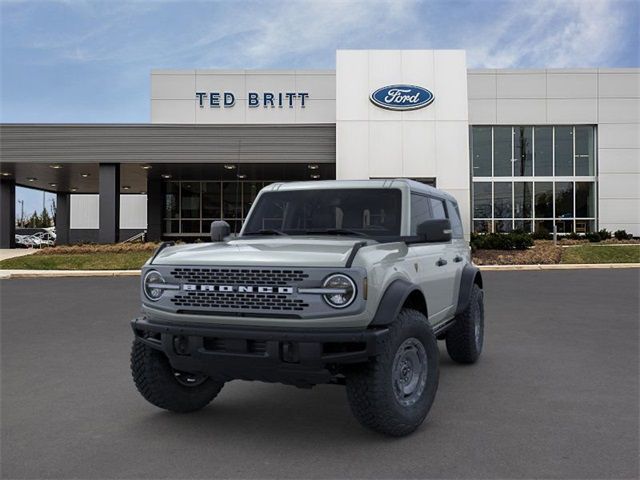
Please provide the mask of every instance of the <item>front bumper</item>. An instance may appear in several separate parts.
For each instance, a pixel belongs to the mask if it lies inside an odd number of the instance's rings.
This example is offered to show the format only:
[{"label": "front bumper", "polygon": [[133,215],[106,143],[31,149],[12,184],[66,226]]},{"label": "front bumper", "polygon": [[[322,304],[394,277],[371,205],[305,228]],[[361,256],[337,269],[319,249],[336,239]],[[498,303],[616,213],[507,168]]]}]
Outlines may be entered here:
[{"label": "front bumper", "polygon": [[132,320],[131,324],[136,340],[165,353],[174,369],[192,373],[204,373],[217,380],[227,381],[235,379],[256,380],[305,386],[338,381],[342,365],[366,362],[380,352],[380,345],[388,333],[388,328],[370,329],[342,329],[338,330],[308,329],[297,331],[269,328],[216,326],[212,325],[181,325],[151,322],[145,316]]}]

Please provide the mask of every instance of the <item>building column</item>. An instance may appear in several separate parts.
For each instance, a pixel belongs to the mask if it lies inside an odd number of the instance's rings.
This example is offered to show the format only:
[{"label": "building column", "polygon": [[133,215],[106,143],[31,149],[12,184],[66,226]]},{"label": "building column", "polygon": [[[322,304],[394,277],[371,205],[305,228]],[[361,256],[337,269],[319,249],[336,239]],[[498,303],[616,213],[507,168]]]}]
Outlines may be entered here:
[{"label": "building column", "polygon": [[161,240],[162,232],[163,196],[164,182],[159,179],[154,179],[148,178],[147,183],[147,241],[158,242]]},{"label": "building column", "polygon": [[0,179],[0,248],[15,248],[15,181],[12,179]]},{"label": "building column", "polygon": [[99,243],[115,243],[119,241],[120,205],[120,164],[100,164],[99,169],[99,228],[98,239]]},{"label": "building column", "polygon": [[56,210],[55,217],[56,239],[56,245],[69,245],[70,221],[70,196],[68,193],[58,192],[56,196]]}]

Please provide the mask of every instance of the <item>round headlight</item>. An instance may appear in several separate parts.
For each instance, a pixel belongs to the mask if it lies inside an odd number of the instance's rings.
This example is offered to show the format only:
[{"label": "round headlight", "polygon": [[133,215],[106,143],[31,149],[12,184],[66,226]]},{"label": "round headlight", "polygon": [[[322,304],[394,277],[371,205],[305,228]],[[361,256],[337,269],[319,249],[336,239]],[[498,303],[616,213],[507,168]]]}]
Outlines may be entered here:
[{"label": "round headlight", "polygon": [[352,303],[356,296],[356,287],[353,281],[348,276],[341,274],[333,274],[325,279],[323,286],[326,289],[334,290],[331,292],[323,295],[324,300],[331,306],[335,308],[344,308]]},{"label": "round headlight", "polygon": [[145,275],[143,283],[143,290],[146,296],[149,300],[156,301],[163,295],[164,289],[157,286],[166,282],[158,271],[152,270]]}]

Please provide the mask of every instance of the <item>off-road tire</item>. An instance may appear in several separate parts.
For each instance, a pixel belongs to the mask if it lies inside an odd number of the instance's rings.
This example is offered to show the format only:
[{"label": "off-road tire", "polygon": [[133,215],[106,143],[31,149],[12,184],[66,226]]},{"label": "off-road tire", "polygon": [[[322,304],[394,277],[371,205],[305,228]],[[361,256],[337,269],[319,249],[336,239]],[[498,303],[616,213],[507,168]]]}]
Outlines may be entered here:
[{"label": "off-road tire", "polygon": [[[353,414],[362,425],[380,433],[396,437],[408,435],[417,429],[423,422],[433,404],[439,381],[438,349],[436,339],[426,317],[421,313],[412,309],[403,309],[390,327],[389,333],[383,342],[379,355],[366,364],[358,366],[346,374],[346,389],[349,402]],[[427,360],[427,375],[424,389],[411,406],[403,406],[395,395],[392,381],[394,360],[399,349],[407,339],[417,339],[424,347]]]},{"label": "off-road tire", "polygon": [[145,399],[157,407],[174,412],[185,413],[200,410],[209,404],[218,394],[224,385],[224,382],[216,382],[208,378],[198,385],[186,386],[177,381],[173,370],[165,354],[139,341],[134,340],[131,355],[131,369],[134,382],[138,390]]},{"label": "off-road tire", "polygon": [[[483,290],[476,284],[474,284],[470,296],[469,303],[463,312],[456,317],[454,325],[447,331],[445,340],[447,351],[452,360],[459,363],[468,364],[476,363],[482,351],[484,336],[484,315]],[[476,327],[479,327],[479,338],[476,340]]]}]

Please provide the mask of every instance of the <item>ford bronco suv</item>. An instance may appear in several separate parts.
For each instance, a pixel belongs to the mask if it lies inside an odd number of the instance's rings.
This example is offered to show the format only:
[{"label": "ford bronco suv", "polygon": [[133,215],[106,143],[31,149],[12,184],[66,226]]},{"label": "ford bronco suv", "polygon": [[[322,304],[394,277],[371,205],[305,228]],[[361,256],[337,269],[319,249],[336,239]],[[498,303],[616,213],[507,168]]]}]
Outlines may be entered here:
[{"label": "ford bronco suv", "polygon": [[464,239],[457,201],[449,194],[412,180],[326,181],[271,184],[259,193],[238,236],[231,239],[226,222],[214,221],[211,228],[212,243],[177,245],[163,244],[142,269],[142,316],[131,321],[135,337],[131,358],[132,376],[141,395],[155,406],[175,412],[190,412],[203,408],[218,395],[226,382],[236,379],[278,382],[303,387],[327,383],[345,385],[349,403],[356,418],[365,426],[393,437],[409,434],[423,422],[434,400],[439,378],[438,340],[444,340],[450,358],[459,363],[475,363],[481,353],[483,341],[483,285],[479,270],[471,263],[469,245]]}]

